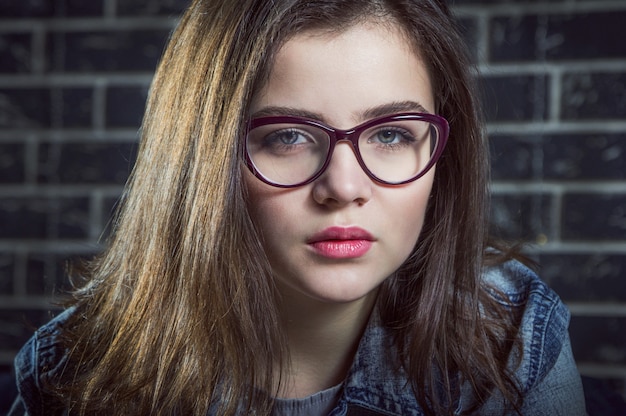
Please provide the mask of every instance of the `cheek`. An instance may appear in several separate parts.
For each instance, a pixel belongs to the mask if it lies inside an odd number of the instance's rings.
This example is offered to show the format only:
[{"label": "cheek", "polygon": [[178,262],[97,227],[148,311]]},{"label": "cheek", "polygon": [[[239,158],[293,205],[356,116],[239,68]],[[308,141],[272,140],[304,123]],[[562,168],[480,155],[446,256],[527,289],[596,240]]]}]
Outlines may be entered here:
[{"label": "cheek", "polygon": [[397,234],[398,245],[405,247],[410,254],[420,235],[424,220],[424,211],[420,200],[420,204],[414,204],[412,210],[406,210],[397,213],[395,223],[391,228],[396,230]]},{"label": "cheek", "polygon": [[273,210],[268,202],[270,195],[269,190],[261,183],[249,173],[245,175],[245,182],[247,190],[247,206],[250,217],[252,221],[261,233],[263,236],[268,228],[268,224],[275,222],[274,215],[275,210]]},{"label": "cheek", "polygon": [[297,196],[293,190],[286,190],[272,187],[263,183],[251,175],[247,173],[245,182],[248,194],[247,201],[248,212],[253,222],[261,234],[261,236],[265,242],[274,240],[276,235],[284,235],[285,229],[289,227],[291,216],[295,212],[297,212],[296,204]]},{"label": "cheek", "polygon": [[406,193],[393,204],[395,208],[390,217],[393,222],[392,226],[403,243],[412,249],[418,239],[422,229],[428,204],[429,203],[432,181],[430,175],[419,179],[414,188],[408,189]]}]

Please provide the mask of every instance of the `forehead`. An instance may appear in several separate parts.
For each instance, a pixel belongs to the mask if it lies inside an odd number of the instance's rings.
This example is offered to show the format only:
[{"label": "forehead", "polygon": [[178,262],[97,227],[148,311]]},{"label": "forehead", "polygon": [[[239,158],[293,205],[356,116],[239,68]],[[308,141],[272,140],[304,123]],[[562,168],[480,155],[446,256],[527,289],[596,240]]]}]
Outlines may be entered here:
[{"label": "forehead", "polygon": [[351,26],[342,31],[313,29],[302,32],[290,38],[277,52],[266,83],[259,89],[253,100],[251,109],[253,113],[264,107],[277,106],[297,108],[324,115],[352,113],[354,121],[362,121],[360,116],[369,108],[395,102],[410,101],[418,102],[429,111],[433,112],[431,84],[426,65],[402,31],[392,25],[367,22]]},{"label": "forehead", "polygon": [[390,18],[378,18],[353,22],[348,25],[340,27],[334,26],[315,26],[301,30],[288,36],[277,48],[272,61],[268,62],[269,72],[273,70],[277,60],[285,55],[287,51],[295,49],[304,44],[310,45],[321,44],[331,45],[342,43],[347,46],[364,46],[366,42],[378,36],[384,38],[388,41],[388,45],[394,49],[400,49],[409,54],[413,54],[419,59],[423,59],[417,40],[412,38],[401,24]]}]

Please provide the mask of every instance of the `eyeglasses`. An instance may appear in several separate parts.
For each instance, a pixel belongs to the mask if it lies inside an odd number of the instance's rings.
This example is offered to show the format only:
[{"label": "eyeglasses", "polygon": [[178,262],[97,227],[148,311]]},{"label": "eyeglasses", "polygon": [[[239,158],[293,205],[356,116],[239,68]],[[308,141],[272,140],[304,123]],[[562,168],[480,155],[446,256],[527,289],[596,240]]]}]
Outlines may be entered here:
[{"label": "eyeglasses", "polygon": [[432,168],[442,153],[449,134],[449,125],[443,117],[425,113],[401,113],[373,119],[348,130],[336,129],[321,122],[305,118],[288,116],[273,116],[256,118],[250,121],[245,143],[246,166],[262,181],[275,187],[288,188],[302,186],[316,180],[328,168],[336,143],[345,140],[352,144],[358,163],[370,178],[377,182],[388,185],[400,185],[417,180]]}]

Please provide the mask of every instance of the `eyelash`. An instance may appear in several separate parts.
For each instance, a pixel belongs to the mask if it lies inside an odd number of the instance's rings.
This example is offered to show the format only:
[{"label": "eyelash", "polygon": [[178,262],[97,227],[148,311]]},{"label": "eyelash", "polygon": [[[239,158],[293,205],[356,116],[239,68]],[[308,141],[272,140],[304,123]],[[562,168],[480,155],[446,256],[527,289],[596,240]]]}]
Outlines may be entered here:
[{"label": "eyelash", "polygon": [[372,143],[374,141],[371,139],[382,133],[387,132],[392,132],[401,136],[401,142],[397,143],[385,143],[381,141],[378,141],[380,145],[388,149],[391,149],[407,145],[407,144],[415,142],[416,140],[415,136],[409,131],[405,129],[398,127],[393,126],[391,127],[384,127],[380,128],[376,131],[371,134],[367,140],[368,143]]},{"label": "eyelash", "polygon": [[281,138],[287,135],[295,135],[299,137],[304,137],[307,141],[311,142],[315,142],[314,138],[313,138],[305,131],[300,130],[295,128],[286,128],[275,131],[268,135],[263,139],[263,147],[270,147],[278,149],[291,149],[295,146],[299,146],[299,143],[285,143]]}]

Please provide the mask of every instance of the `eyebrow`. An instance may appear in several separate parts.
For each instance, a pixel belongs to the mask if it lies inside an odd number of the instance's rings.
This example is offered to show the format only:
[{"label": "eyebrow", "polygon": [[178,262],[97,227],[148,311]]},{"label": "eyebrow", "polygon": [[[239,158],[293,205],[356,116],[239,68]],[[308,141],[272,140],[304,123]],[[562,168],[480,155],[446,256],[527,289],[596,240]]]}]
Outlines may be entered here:
[{"label": "eyebrow", "polygon": [[413,101],[407,100],[405,101],[398,101],[369,108],[360,113],[361,120],[365,120],[380,117],[392,114],[406,112],[411,112],[430,113],[420,103]]},{"label": "eyebrow", "polygon": [[312,119],[316,120],[323,121],[323,116],[320,114],[301,109],[296,108],[292,107],[274,106],[270,106],[262,108],[258,111],[254,112],[251,116],[252,119],[269,116],[292,116]]},{"label": "eyebrow", "polygon": [[[408,100],[393,102],[368,108],[358,113],[358,117],[362,121],[402,112],[411,112],[430,113],[419,103],[415,101]],[[326,122],[325,117],[321,114],[293,107],[279,106],[267,106],[255,112],[251,115],[252,119],[269,116],[290,116],[301,117]]]}]

